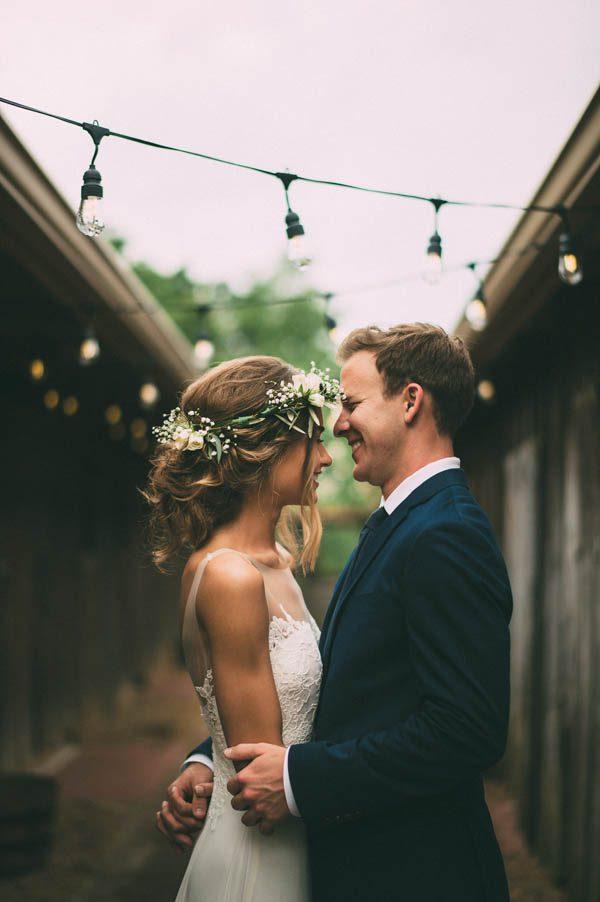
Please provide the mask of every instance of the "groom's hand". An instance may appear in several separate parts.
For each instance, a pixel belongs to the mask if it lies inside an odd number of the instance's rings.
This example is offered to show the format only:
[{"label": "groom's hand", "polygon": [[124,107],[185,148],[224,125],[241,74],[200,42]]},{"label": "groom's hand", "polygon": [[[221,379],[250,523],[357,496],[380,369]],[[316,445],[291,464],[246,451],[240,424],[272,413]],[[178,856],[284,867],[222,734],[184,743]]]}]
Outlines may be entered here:
[{"label": "groom's hand", "polygon": [[167,800],[163,801],[160,809],[156,814],[156,826],[178,851],[183,852],[191,850],[196,835],[203,827],[212,792],[213,771],[202,763],[193,763],[186,767],[177,779],[170,784],[167,790]]},{"label": "groom's hand", "polygon": [[237,811],[246,811],[241,821],[247,826],[258,826],[261,833],[268,835],[273,832],[273,825],[290,814],[285,797],[284,784],[284,765],[286,748],[265,743],[241,744],[225,750],[224,754],[231,761],[251,762],[233,778],[229,780],[227,788],[233,797],[230,805]]}]

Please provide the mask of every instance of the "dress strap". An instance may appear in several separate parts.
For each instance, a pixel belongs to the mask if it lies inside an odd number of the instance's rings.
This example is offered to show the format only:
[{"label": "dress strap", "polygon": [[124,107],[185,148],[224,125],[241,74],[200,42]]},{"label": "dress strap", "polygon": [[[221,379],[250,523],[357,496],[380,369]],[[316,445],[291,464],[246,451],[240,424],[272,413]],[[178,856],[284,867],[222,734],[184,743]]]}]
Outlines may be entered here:
[{"label": "dress strap", "polygon": [[238,550],[224,547],[208,553],[205,556],[198,565],[194,574],[189,594],[186,602],[185,611],[189,608],[191,601],[196,598],[197,593],[203,573],[208,562],[223,553],[228,552],[236,553],[241,556],[256,568],[261,573],[260,569],[255,561],[248,555]]}]

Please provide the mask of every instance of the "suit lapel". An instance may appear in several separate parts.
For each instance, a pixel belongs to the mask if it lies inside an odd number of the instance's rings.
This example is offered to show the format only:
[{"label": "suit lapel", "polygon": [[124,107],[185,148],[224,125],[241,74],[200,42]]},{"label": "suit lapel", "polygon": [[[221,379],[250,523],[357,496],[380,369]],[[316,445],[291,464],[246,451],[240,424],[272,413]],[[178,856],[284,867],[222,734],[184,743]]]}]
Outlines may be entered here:
[{"label": "suit lapel", "polygon": [[466,475],[461,468],[453,468],[442,472],[427,480],[419,486],[396,508],[389,517],[369,539],[368,553],[363,554],[349,580],[344,578],[352,564],[357,553],[355,548],[336,584],[333,597],[327,612],[320,643],[323,663],[323,673],[322,682],[324,682],[328,666],[336,630],[341,612],[354,588],[394,532],[406,518],[412,509],[428,500],[447,486],[455,484],[468,485]]}]

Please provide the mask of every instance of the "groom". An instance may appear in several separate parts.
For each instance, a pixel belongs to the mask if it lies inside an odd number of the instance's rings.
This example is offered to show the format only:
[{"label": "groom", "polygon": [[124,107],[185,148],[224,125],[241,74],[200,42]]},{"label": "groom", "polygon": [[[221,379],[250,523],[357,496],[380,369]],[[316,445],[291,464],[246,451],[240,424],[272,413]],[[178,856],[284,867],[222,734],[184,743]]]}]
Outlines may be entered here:
[{"label": "groom", "polygon": [[[347,396],[333,432],[346,437],[352,452],[355,479],[382,487],[382,504],[367,522],[357,546],[338,579],[322,632],[323,681],[312,741],[285,749],[263,743],[240,745],[230,750],[231,761],[251,761],[229,783],[233,807],[243,813],[243,822],[268,834],[283,817],[302,817],[307,829],[313,899],[317,902],[399,900],[409,902],[507,902],[508,892],[503,864],[484,797],[482,773],[502,756],[506,739],[509,699],[509,621],[513,604],[507,571],[487,518],[472,495],[453,449],[452,438],[473,405],[474,369],[464,344],[438,327],[416,323],[383,330],[373,327],[354,330],[340,347],[342,388]],[[170,801],[164,804],[159,827],[182,846],[199,826],[188,801],[195,783],[207,783],[208,770],[199,762],[186,769],[170,788]],[[187,759],[198,761],[207,744]]]}]

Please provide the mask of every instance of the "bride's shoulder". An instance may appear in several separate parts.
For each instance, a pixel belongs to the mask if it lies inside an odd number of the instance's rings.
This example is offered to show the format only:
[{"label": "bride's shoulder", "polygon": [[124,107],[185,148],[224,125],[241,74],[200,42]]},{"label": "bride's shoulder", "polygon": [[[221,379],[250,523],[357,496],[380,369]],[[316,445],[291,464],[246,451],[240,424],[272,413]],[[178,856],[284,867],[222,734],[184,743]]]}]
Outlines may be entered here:
[{"label": "bride's shoulder", "polygon": [[252,611],[257,610],[260,617],[266,608],[263,579],[259,571],[242,555],[232,550],[223,550],[220,554],[213,557],[207,548],[190,556],[185,568],[193,573],[199,565],[204,567],[195,600],[196,610],[206,625],[229,618],[233,615],[244,618]]}]

